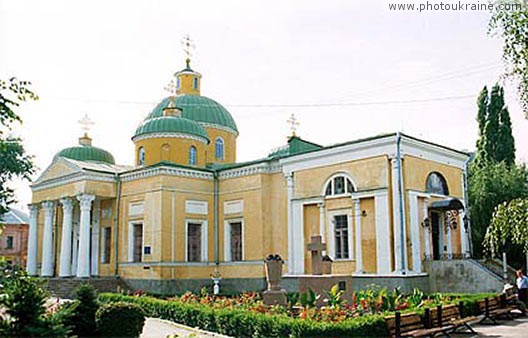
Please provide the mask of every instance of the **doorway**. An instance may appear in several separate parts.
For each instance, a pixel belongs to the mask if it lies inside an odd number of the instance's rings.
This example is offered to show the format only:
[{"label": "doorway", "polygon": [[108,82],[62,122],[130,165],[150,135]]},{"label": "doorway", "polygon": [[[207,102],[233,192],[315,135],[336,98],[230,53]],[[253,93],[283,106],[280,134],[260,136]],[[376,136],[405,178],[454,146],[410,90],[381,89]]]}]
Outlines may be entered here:
[{"label": "doorway", "polygon": [[441,221],[440,214],[436,212],[431,212],[431,222],[432,244],[432,248],[433,260],[439,260],[441,256]]}]

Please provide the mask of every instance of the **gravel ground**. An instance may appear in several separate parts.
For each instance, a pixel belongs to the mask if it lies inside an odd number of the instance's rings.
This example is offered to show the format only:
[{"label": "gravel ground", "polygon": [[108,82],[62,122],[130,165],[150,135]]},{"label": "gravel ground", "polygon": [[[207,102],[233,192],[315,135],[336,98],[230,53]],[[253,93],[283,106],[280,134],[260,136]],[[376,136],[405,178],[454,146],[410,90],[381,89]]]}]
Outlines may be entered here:
[{"label": "gravel ground", "polygon": [[227,336],[208,332],[192,328],[179,324],[168,321],[155,318],[147,318],[140,338],[164,338],[171,334],[177,334],[176,338],[177,337],[186,338],[209,338],[213,337],[222,338],[230,338]]}]

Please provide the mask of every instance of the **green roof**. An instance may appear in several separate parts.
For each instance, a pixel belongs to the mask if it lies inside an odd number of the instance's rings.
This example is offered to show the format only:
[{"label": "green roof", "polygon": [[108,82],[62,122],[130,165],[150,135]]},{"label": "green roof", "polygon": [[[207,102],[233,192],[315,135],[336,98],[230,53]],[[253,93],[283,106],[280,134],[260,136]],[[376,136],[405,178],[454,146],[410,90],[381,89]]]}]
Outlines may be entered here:
[{"label": "green roof", "polygon": [[277,159],[292,155],[298,154],[314,150],[322,149],[323,147],[317,144],[304,140],[297,136],[291,136],[288,141],[288,144],[281,147],[277,148],[271,152],[268,156],[269,159]]},{"label": "green roof", "polygon": [[144,135],[160,133],[178,133],[191,135],[203,138],[209,142],[209,139],[206,130],[201,125],[196,122],[186,118],[175,116],[164,116],[160,117],[157,117],[146,120],[138,127],[133,138],[135,138]]},{"label": "green roof", "polygon": [[178,108],[182,108],[182,117],[202,123],[212,124],[228,128],[238,135],[238,130],[235,121],[227,109],[217,102],[204,96],[194,95],[180,95],[176,96],[171,96],[164,99],[155,107],[145,120],[163,116],[163,109],[167,107],[172,100]]},{"label": "green roof", "polygon": [[57,153],[55,157],[63,157],[75,160],[83,161],[98,162],[110,164],[115,164],[115,160],[111,153],[103,149],[89,145],[78,145],[80,146],[71,147],[64,149]]}]

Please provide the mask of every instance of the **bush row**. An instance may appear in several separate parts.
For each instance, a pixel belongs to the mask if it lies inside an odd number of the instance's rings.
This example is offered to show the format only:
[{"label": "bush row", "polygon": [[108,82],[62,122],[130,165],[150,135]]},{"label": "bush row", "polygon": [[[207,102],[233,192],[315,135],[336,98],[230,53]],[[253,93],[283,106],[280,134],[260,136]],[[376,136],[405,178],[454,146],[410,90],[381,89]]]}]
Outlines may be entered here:
[{"label": "bush row", "polygon": [[126,302],[139,304],[146,316],[161,318],[189,326],[236,337],[359,337],[388,336],[383,315],[372,315],[360,317],[336,323],[326,323],[307,320],[301,320],[279,315],[267,315],[245,310],[214,309],[204,305],[188,304],[176,301],[169,301],[146,297],[137,297],[106,293],[99,296],[101,302]]}]

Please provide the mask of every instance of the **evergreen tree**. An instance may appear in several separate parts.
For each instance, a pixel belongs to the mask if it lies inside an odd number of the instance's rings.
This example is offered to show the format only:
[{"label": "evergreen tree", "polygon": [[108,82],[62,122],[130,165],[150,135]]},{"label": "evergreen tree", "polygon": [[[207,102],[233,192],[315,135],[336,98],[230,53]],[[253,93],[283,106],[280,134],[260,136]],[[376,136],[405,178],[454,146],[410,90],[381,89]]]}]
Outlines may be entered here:
[{"label": "evergreen tree", "polygon": [[487,111],[487,119],[484,130],[483,147],[488,157],[495,162],[497,158],[498,138],[499,129],[500,125],[500,113],[503,108],[504,104],[503,96],[501,95],[502,89],[497,83],[492,88]]},{"label": "evergreen tree", "polygon": [[506,106],[501,110],[500,117],[500,123],[498,136],[498,140],[497,151],[495,160],[498,162],[505,162],[507,166],[512,166],[515,162],[515,143],[514,138],[512,134],[512,125],[509,112]]},{"label": "evergreen tree", "polygon": [[478,135],[479,135],[476,146],[477,150],[477,155],[475,161],[478,167],[483,167],[489,160],[489,156],[485,150],[484,139],[485,127],[487,119],[488,113],[488,91],[487,86],[485,86],[480,93],[477,101],[478,109],[477,119],[479,131]]}]

